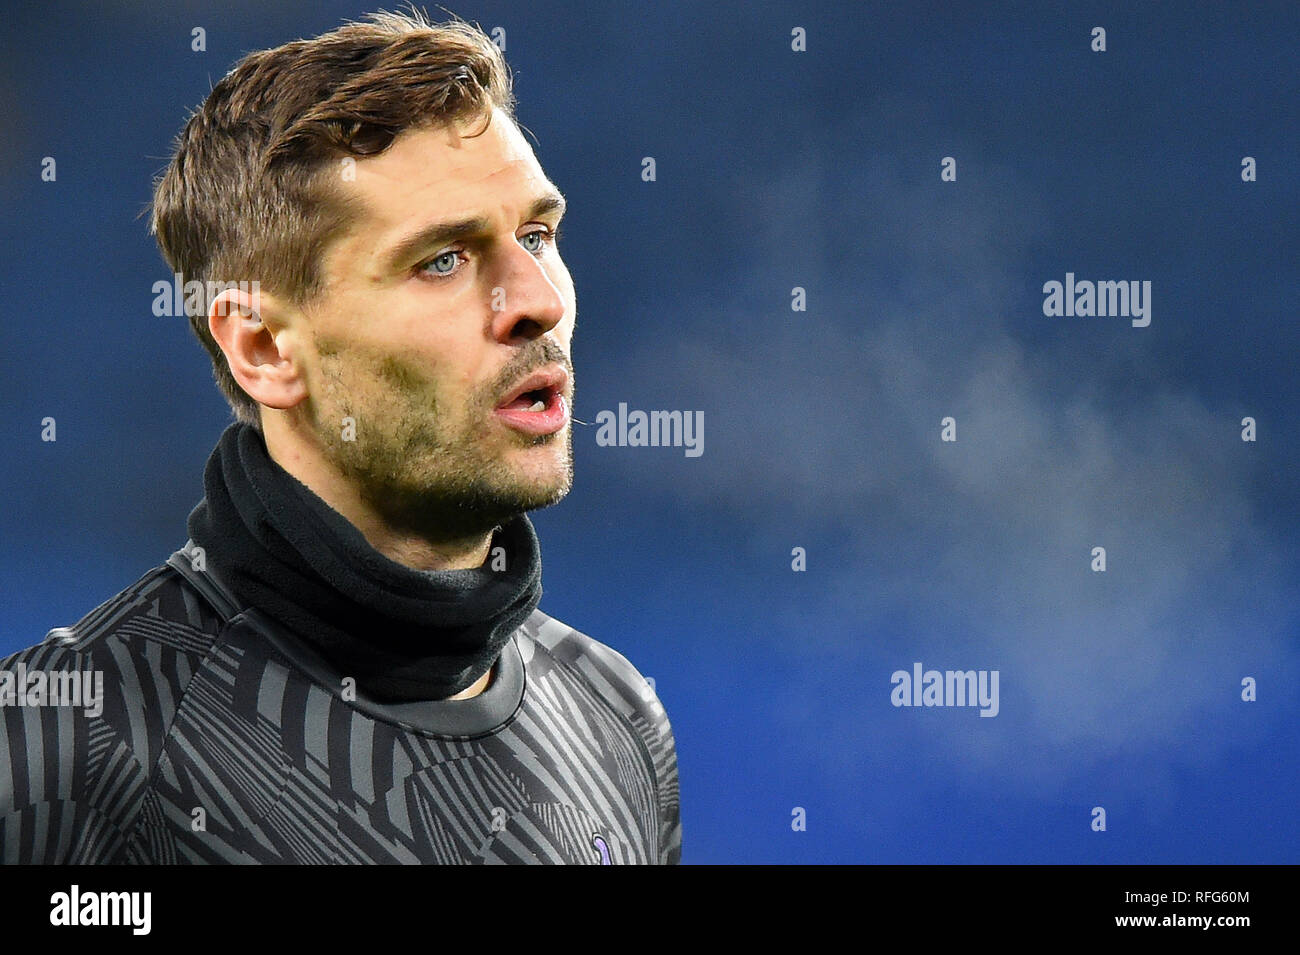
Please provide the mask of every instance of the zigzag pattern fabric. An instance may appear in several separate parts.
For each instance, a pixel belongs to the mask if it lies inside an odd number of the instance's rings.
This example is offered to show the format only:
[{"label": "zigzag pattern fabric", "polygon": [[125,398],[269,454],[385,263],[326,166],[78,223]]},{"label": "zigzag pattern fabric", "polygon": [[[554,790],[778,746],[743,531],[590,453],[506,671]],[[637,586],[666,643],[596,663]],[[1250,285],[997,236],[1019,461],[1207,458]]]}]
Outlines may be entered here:
[{"label": "zigzag pattern fabric", "polygon": [[649,683],[617,652],[536,609],[515,633],[502,657],[519,671],[519,700],[498,725],[468,733],[408,704],[389,709],[348,698],[345,678],[292,658],[247,614],[224,614],[172,563],[154,569],[70,628],[53,629],[44,642],[0,661],[5,672],[104,674],[100,709],[9,700],[0,709],[0,857],[6,863],[443,863],[676,864],[681,850],[676,754],[671,727]]}]

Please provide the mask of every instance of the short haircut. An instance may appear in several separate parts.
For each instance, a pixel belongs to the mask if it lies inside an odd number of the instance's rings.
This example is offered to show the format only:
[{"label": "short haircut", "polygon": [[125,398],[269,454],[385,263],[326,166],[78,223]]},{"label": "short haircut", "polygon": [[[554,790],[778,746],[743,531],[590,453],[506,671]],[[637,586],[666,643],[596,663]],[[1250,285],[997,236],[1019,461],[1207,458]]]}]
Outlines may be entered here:
[{"label": "short haircut", "polygon": [[[342,158],[380,155],[404,129],[449,125],[484,117],[489,123],[495,108],[514,121],[513,79],[500,51],[479,28],[457,19],[433,25],[413,7],[409,14],[380,12],[319,36],[248,54],[217,84],[177,137],[172,160],[155,184],[150,223],[163,257],[183,284],[196,280],[205,288],[251,281],[300,307],[311,302],[324,288],[320,265],[326,245],[356,221],[360,210],[339,189]],[[202,309],[188,309],[190,325],[212,359],[216,381],[238,419],[261,429],[258,403],[239,387],[208,327],[209,298]]]}]

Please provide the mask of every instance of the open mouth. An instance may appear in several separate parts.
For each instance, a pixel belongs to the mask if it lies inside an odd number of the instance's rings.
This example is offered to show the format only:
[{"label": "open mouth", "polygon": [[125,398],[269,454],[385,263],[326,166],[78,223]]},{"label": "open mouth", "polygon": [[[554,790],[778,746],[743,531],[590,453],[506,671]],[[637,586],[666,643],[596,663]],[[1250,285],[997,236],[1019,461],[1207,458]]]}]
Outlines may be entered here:
[{"label": "open mouth", "polygon": [[559,396],[553,388],[545,387],[525,392],[507,403],[501,406],[501,410],[516,410],[536,413],[543,411],[554,403]]},{"label": "open mouth", "polygon": [[499,420],[516,430],[535,435],[550,434],[559,431],[568,422],[568,408],[563,393],[568,381],[568,373],[560,368],[536,373],[521,381],[509,397],[496,407],[495,414]]}]

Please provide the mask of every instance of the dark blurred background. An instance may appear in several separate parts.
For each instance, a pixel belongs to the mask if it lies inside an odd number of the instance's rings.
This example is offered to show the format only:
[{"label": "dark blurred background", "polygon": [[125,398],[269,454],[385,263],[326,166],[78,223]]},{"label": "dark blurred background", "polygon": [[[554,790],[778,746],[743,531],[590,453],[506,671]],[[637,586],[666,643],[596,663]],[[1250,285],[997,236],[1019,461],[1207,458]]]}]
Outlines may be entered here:
[{"label": "dark blurred background", "polygon": [[[571,203],[560,247],[578,288],[577,417],[618,408],[703,411],[705,449],[598,447],[594,427],[576,429],[577,485],[564,503],[534,515],[545,561],[543,610],[623,652],[655,685],[676,729],[687,862],[1018,862],[1225,863],[1298,860],[1297,414],[1297,4],[998,4],[469,2],[446,8],[505,36],[520,110],[543,166]],[[326,31],[375,7],[315,2],[7,4],[0,30],[2,249],[0,312],[0,657],[80,618],[182,546],[205,460],[231,415],[183,318],[154,317],[152,283],[171,278],[141,216],[184,119],[243,53]],[[1000,710],[892,707],[890,674],[919,661],[927,668],[1000,671]],[[1042,286],[1070,272],[1079,279],[1152,281],[1151,319],[1045,317]],[[940,419],[952,415],[959,440],[940,442]],[[1107,572],[1090,570],[1092,547],[1107,548]],[[1107,832],[1090,830],[1092,807],[1107,809]],[[940,181],[942,157],[957,159],[957,181]],[[1244,677],[1258,681],[1258,701],[1240,700]],[[57,442],[40,440],[44,417],[56,418]],[[1240,440],[1245,416],[1257,420],[1258,441]],[[1256,159],[1258,181],[1242,182],[1244,156]],[[807,571],[792,571],[792,548],[806,548]],[[806,289],[807,311],[791,310],[792,288]],[[41,181],[45,156],[57,160],[57,181]],[[1106,52],[1091,50],[1093,27],[1106,29]],[[657,181],[640,179],[645,156],[656,159]],[[791,50],[793,29],[806,30],[807,52]],[[193,28],[206,30],[206,51],[191,50]]]}]

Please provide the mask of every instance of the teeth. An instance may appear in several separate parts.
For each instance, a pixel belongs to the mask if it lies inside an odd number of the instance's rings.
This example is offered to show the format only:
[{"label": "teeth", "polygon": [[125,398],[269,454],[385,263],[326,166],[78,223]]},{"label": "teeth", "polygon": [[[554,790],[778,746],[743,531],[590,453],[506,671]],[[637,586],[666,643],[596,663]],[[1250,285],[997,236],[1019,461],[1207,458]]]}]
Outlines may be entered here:
[{"label": "teeth", "polygon": [[541,400],[537,400],[528,410],[531,412],[539,412],[545,410],[545,402]]}]

